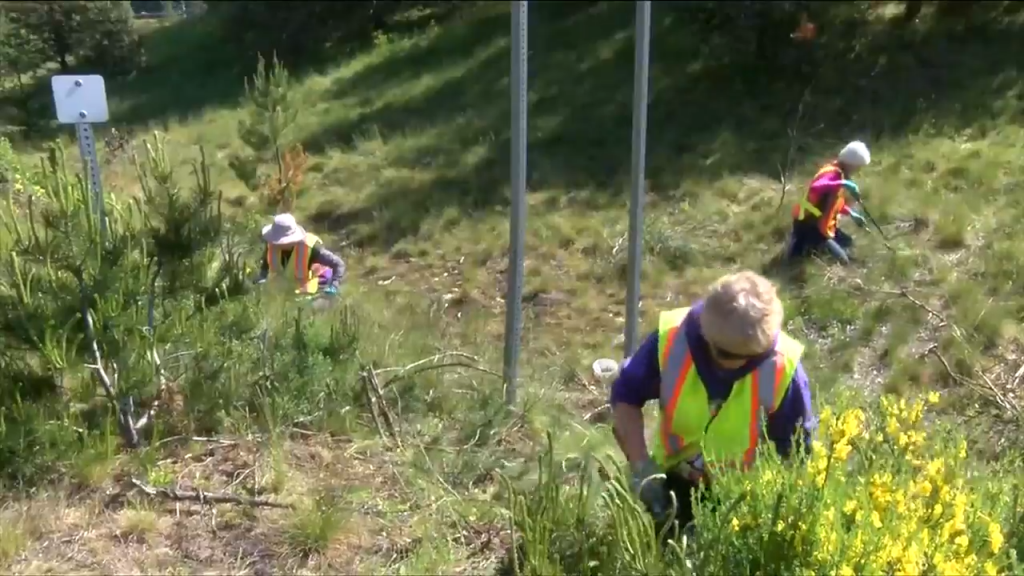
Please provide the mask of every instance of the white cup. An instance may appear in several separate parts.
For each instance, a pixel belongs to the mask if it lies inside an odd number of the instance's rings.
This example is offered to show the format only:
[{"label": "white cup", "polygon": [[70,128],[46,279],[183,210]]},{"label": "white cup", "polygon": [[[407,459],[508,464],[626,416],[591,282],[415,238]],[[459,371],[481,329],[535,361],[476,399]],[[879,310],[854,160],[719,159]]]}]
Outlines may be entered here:
[{"label": "white cup", "polygon": [[593,361],[592,368],[594,377],[599,381],[605,384],[609,384],[617,377],[620,368],[618,363],[615,360],[604,358]]}]

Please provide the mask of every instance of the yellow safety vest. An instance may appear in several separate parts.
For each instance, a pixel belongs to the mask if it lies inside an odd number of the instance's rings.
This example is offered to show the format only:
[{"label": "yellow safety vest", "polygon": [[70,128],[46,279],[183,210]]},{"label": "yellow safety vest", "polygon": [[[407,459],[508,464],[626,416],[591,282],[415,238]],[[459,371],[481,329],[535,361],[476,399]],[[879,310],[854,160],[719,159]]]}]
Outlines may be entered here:
[{"label": "yellow safety vest", "polygon": [[[809,215],[820,231],[827,238],[833,238],[838,225],[838,218],[846,203],[841,191],[833,202],[828,194],[819,194],[812,203],[810,196],[810,187],[808,186],[800,200],[793,208],[792,216],[794,220],[801,221]],[[837,172],[841,178],[846,179],[845,175],[835,161],[821,168],[812,179],[812,183],[825,174],[831,172]]]},{"label": "yellow safety vest", "polygon": [[[808,212],[816,219],[822,216],[822,210],[810,200],[810,186],[805,190],[802,196],[796,205],[794,205],[792,216],[797,220],[803,220]],[[845,179],[845,175],[834,161],[822,167],[815,175],[812,179],[812,183],[824,174],[831,172],[838,172],[841,178]]]},{"label": "yellow safety vest", "polygon": [[695,368],[682,325],[690,307],[661,313],[659,324],[659,365],[661,373],[660,405],[661,417],[652,456],[664,471],[670,470],[684,462],[693,462],[701,455],[708,470],[718,466],[750,467],[756,458],[756,450],[766,416],[775,411],[787,392],[803,351],[804,346],[784,333],[779,334],[775,352],[747,376],[735,383],[732,392],[716,413],[712,413],[705,386]]},{"label": "yellow safety vest", "polygon": [[[292,252],[286,267],[291,269],[291,276],[299,286],[295,293],[316,293],[319,288],[319,279],[310,263],[312,248],[323,242],[317,235],[307,233],[304,241],[289,248]],[[282,247],[267,243],[268,276],[274,277],[280,272],[285,272],[286,263],[282,255]]]}]

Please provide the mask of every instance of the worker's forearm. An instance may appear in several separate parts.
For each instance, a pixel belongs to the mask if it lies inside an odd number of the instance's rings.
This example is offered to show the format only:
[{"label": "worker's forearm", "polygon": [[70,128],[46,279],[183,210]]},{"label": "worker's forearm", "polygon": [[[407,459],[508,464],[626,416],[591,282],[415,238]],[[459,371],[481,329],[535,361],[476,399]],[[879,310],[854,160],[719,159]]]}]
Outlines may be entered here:
[{"label": "worker's forearm", "polygon": [[641,408],[623,403],[615,403],[613,407],[613,424],[616,441],[631,466],[635,466],[642,463],[648,459],[649,455],[644,434],[644,418]]},{"label": "worker's forearm", "polygon": [[317,247],[311,256],[312,262],[331,269],[332,271],[332,281],[336,282],[340,282],[346,274],[346,267],[344,262],[341,258],[329,251],[321,247]]}]

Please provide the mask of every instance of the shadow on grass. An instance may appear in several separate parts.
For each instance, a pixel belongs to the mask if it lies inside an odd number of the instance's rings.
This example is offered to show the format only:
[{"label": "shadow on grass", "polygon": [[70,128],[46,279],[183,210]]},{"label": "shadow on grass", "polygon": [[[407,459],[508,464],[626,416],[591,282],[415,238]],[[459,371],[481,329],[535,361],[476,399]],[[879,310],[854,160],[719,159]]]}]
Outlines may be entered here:
[{"label": "shadow on grass", "polygon": [[[110,127],[143,127],[160,122],[165,130],[171,120],[184,120],[209,108],[234,105],[244,93],[243,77],[255,67],[255,62],[240,58],[235,52],[221,43],[214,19],[198,17],[163,21],[146,21],[140,32],[145,53],[145,62],[141,69],[126,77],[106,79],[106,91],[110,109]],[[53,107],[50,82],[53,72],[39,76],[26,92],[33,126],[26,140],[31,145],[51,140],[63,127],[52,121]],[[66,73],[96,74],[96,70],[83,66],[76,66]]]},{"label": "shadow on grass", "polygon": [[[843,142],[857,137],[874,143],[919,130],[991,129],[1007,113],[998,109],[1002,96],[1019,85],[1016,56],[1024,46],[1019,24],[988,14],[956,23],[925,20],[912,27],[867,19],[863,13],[836,13],[817,44],[807,46],[783,39],[769,56],[731,45],[743,40],[705,31],[695,24],[700,3],[664,3],[653,8],[647,172],[654,194],[680,201],[692,192],[682,185],[706,182],[731,174],[760,174],[777,180],[789,147],[789,131],[805,91],[793,170],[826,160]],[[467,216],[506,205],[509,174],[509,13],[493,4],[466,21],[448,26],[342,81],[331,96],[360,111],[310,136],[305,144],[310,152],[351,145],[354,136],[375,132],[385,139],[400,133],[439,129],[444,137],[388,154],[390,165],[412,168],[428,164],[436,169],[433,178],[381,184],[370,207],[360,207],[357,214],[318,214],[317,219],[352,222],[373,216],[374,224],[359,241],[389,244],[418,232],[423,221],[452,206]],[[532,3],[530,25],[529,187],[596,191],[588,207],[626,203],[629,177],[633,78],[633,7],[629,3]]]},{"label": "shadow on grass", "polygon": [[207,17],[176,20],[150,30],[143,38],[146,54],[146,63],[143,69],[130,77],[108,83],[108,94],[112,102],[111,116],[118,125],[143,125],[155,122],[167,123],[172,120],[185,120],[209,108],[234,105],[244,93],[243,77],[256,66],[221,41],[216,19]]},{"label": "shadow on grass", "polygon": [[[245,93],[244,80],[256,71],[257,55],[231,39],[223,27],[232,25],[223,18],[207,16],[197,18],[176,20],[155,28],[144,35],[147,63],[144,69],[128,78],[111,83],[107,91],[116,103],[112,115],[117,123],[136,125],[174,120],[183,121],[210,108],[236,106]],[[335,65],[343,55],[366,48],[362,38],[354,39],[348,44],[339,44],[327,53],[298,64],[289,64],[290,74],[297,79]],[[411,32],[427,26],[430,20],[443,21],[453,15],[455,8],[453,4],[411,14],[401,11],[394,15],[396,22],[389,24],[389,30]]]}]

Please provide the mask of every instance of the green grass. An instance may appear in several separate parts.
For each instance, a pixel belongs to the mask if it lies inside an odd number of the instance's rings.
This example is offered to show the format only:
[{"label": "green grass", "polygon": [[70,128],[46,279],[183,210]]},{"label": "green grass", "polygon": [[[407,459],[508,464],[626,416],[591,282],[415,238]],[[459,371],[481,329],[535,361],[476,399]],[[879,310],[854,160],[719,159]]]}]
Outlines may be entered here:
[{"label": "green grass", "polygon": [[[1014,376],[1022,362],[1024,231],[1021,83],[1015,59],[1024,45],[1020,15],[996,2],[989,10],[1007,12],[965,23],[942,22],[925,12],[920,22],[906,30],[882,9],[834,8],[832,27],[814,47],[786,46],[767,63],[726,43],[736,40],[698,26],[696,2],[654,5],[642,313],[644,329],[653,329],[657,311],[690,303],[718,275],[741,267],[761,270],[781,283],[791,333],[808,344],[806,363],[819,407],[854,394],[943,392],[943,417],[957,421],[984,454],[997,454],[1011,440],[1004,427],[1020,416],[1001,404],[1024,403]],[[252,490],[306,498],[322,483],[351,489],[344,508],[311,505],[287,517],[271,512],[245,512],[225,534],[248,536],[242,557],[212,535],[214,551],[179,566],[230,568],[277,559],[287,570],[435,573],[492,569],[511,542],[497,472],[528,482],[544,430],[552,429],[555,454],[569,462],[606,452],[613,444],[606,426],[585,424],[581,418],[606,400],[587,373],[595,357],[620,357],[624,307],[633,53],[631,4],[532,3],[530,29],[529,206],[522,366],[527,408],[521,418],[499,417],[500,382],[487,376],[446,377],[439,373],[396,383],[388,402],[401,405],[402,447],[383,447],[361,405],[319,416],[318,426],[343,440],[299,435],[212,475],[217,484],[231,484],[236,473],[253,466]],[[308,228],[340,245],[353,277],[347,296],[360,308],[360,355],[400,367],[437,353],[437,347],[465,349],[497,367],[502,343],[508,219],[509,19],[507,3],[482,3],[427,29],[389,36],[324,70],[298,71],[297,97],[303,105],[296,131],[312,161],[297,211]],[[236,133],[244,78],[255,67],[211,40],[209,20],[195,19],[157,27],[146,34],[148,68],[130,79],[108,83],[113,124],[142,136],[152,128],[167,132],[172,160],[184,167],[201,144],[214,159],[214,179],[238,212],[254,213],[257,203],[227,167],[228,156],[243,150]],[[860,266],[843,270],[817,262],[798,272],[782,272],[773,262],[788,233],[790,205],[815,170],[853,137],[868,141],[874,161],[857,179],[868,207],[890,238],[891,252],[875,232],[854,230]],[[104,180],[114,195],[132,195],[136,186],[129,160],[124,155],[105,157]],[[6,562],[29,544],[6,530],[0,555]],[[160,474],[182,473],[195,461],[179,453]],[[82,474],[103,482],[95,454],[82,465]],[[781,208],[780,165],[790,186]],[[186,393],[204,395],[207,382],[194,382]],[[303,456],[318,450],[332,453],[318,461]],[[282,404],[280,418],[298,417]],[[132,530],[151,532],[148,519]]]}]

